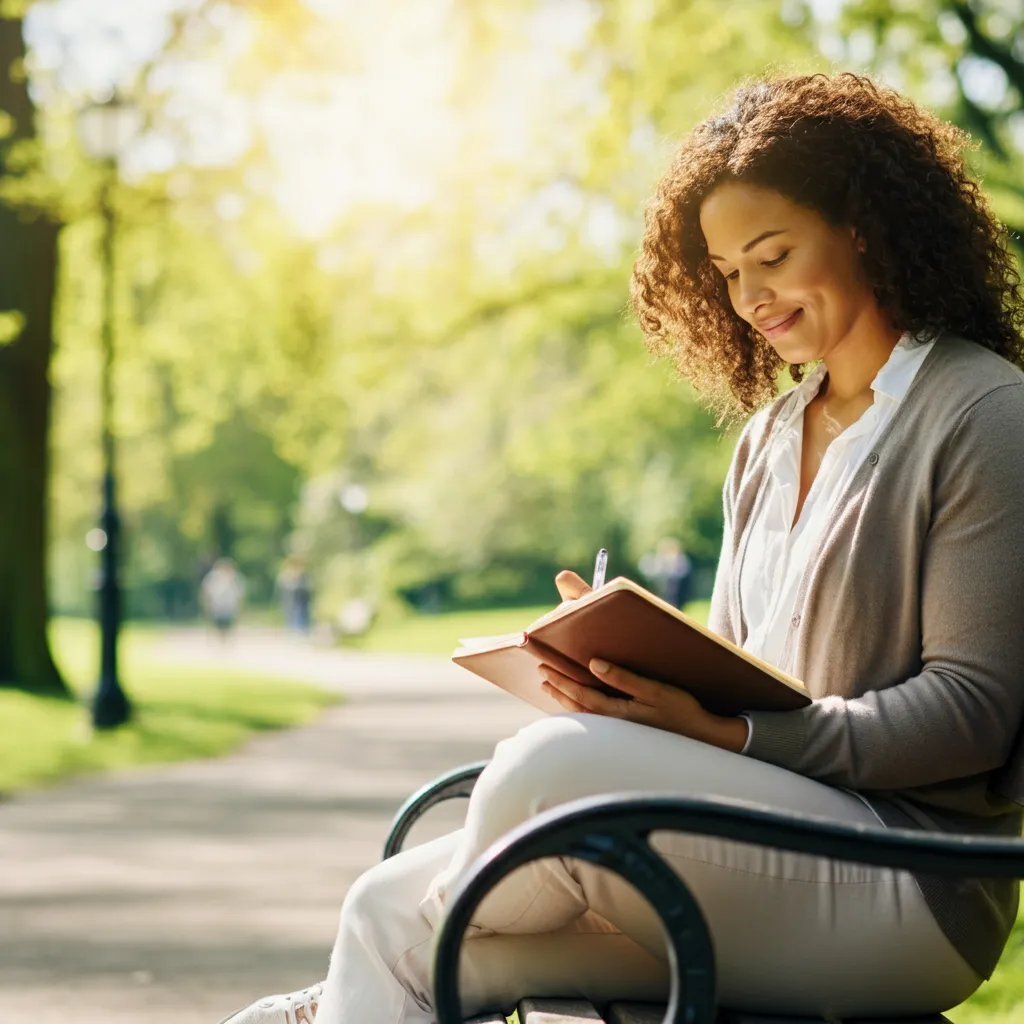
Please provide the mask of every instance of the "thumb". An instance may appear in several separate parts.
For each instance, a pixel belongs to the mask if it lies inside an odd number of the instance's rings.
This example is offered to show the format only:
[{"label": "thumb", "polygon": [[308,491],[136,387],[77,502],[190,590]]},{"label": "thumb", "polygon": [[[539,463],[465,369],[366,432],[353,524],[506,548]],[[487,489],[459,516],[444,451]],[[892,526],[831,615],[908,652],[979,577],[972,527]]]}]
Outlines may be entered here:
[{"label": "thumb", "polygon": [[585,594],[591,592],[592,588],[576,573],[570,570],[563,570],[555,576],[555,584],[560,596],[564,600],[573,600],[581,597]]}]

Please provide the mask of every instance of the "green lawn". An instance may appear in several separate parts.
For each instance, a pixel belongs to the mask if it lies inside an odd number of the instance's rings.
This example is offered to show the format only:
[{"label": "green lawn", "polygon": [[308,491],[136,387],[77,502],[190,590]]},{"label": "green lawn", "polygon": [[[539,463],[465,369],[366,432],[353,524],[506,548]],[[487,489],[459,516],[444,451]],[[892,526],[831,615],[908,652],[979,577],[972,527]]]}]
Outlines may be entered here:
[{"label": "green lawn", "polygon": [[[338,700],[336,695],[309,685],[260,677],[216,667],[169,666],[160,663],[155,645],[156,629],[130,626],[124,631],[121,648],[121,678],[135,705],[135,715],[129,725],[100,735],[91,732],[86,705],[0,689],[0,793],[51,783],[76,775],[147,763],[175,761],[214,756],[230,750],[257,731],[295,725],[309,721],[321,708]],[[95,687],[98,641],[94,624],[78,620],[56,620],[51,633],[56,656],[71,686],[85,699]]]},{"label": "green lawn", "polygon": [[[369,651],[392,653],[414,653],[449,655],[462,637],[487,636],[519,631],[555,606],[549,605],[424,615],[411,615],[398,621],[381,624],[370,631],[366,636],[355,641],[347,641],[346,645]],[[708,601],[695,601],[686,606],[686,612],[702,623],[707,621]]]},{"label": "green lawn", "polygon": [[1024,912],[1018,916],[1016,924],[998,967],[991,980],[985,983],[972,998],[955,1009],[947,1011],[946,1015],[953,1024],[1019,1024],[1024,1017]]}]

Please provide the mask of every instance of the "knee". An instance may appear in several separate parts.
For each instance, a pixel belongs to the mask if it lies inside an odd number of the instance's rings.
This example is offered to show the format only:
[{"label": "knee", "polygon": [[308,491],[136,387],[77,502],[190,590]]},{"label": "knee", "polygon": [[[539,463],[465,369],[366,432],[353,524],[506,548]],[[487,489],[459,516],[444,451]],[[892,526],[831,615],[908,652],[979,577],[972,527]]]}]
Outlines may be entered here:
[{"label": "knee", "polygon": [[383,864],[377,864],[362,873],[350,886],[343,900],[340,915],[339,936],[347,926],[351,929],[357,922],[361,925],[376,920],[379,914],[378,904],[381,898],[386,895],[387,889],[384,874],[381,870]]},{"label": "knee", "polygon": [[603,736],[612,720],[590,715],[564,715],[543,719],[531,724],[497,745],[494,757],[479,779],[472,796],[466,824],[482,839],[490,841],[546,809],[580,795],[572,781],[586,776],[586,765],[593,757],[608,756],[607,737]]}]

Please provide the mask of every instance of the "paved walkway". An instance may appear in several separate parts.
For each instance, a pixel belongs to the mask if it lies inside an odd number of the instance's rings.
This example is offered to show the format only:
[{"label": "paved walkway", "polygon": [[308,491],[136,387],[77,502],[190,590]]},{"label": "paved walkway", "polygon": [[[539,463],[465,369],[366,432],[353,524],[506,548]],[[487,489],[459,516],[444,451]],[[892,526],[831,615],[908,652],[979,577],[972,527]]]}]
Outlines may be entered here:
[{"label": "paved walkway", "polygon": [[[220,650],[199,633],[179,633],[165,644],[168,661],[221,661],[337,687],[350,697],[308,727],[259,737],[231,757],[86,780],[0,804],[0,1022],[8,1024],[215,1024],[228,1012],[262,994],[301,987],[324,976],[341,897],[358,873],[376,861],[393,812],[411,791],[446,768],[489,756],[495,742],[536,717],[536,712],[441,659],[316,651],[265,630],[240,635],[232,649]],[[436,834],[460,821],[456,807],[438,810],[419,835]]]}]

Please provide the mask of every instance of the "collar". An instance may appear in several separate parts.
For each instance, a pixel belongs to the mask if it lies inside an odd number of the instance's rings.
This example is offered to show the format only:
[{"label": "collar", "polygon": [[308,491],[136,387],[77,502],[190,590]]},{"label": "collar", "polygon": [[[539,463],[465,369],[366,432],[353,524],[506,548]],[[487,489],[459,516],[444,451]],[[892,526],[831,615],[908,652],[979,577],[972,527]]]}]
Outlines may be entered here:
[{"label": "collar", "polygon": [[924,333],[915,335],[905,331],[887,361],[878,372],[871,385],[874,393],[896,401],[901,401],[910,385],[919,366],[922,355],[921,349],[933,339]]},{"label": "collar", "polygon": [[[898,403],[906,393],[926,352],[921,349],[934,341],[933,333],[925,331],[915,335],[908,331],[901,336],[885,364],[880,368],[871,384],[874,400],[871,407],[837,439],[847,443],[873,429],[879,414],[879,398]],[[802,434],[802,416],[805,408],[818,393],[827,372],[824,362],[819,362],[789,394],[787,409],[778,419],[774,449],[769,457],[768,470],[774,477],[784,473],[782,462],[790,464],[797,460]]]},{"label": "collar", "polygon": [[[932,333],[924,330],[916,335],[908,331],[901,336],[886,362],[878,371],[871,384],[872,391],[885,397],[897,401],[902,399],[912,381],[922,356],[921,348],[934,340]],[[819,362],[789,394],[790,398],[785,414],[780,418],[785,425],[790,425],[795,416],[802,412],[819,391],[827,370],[824,362]]]}]

